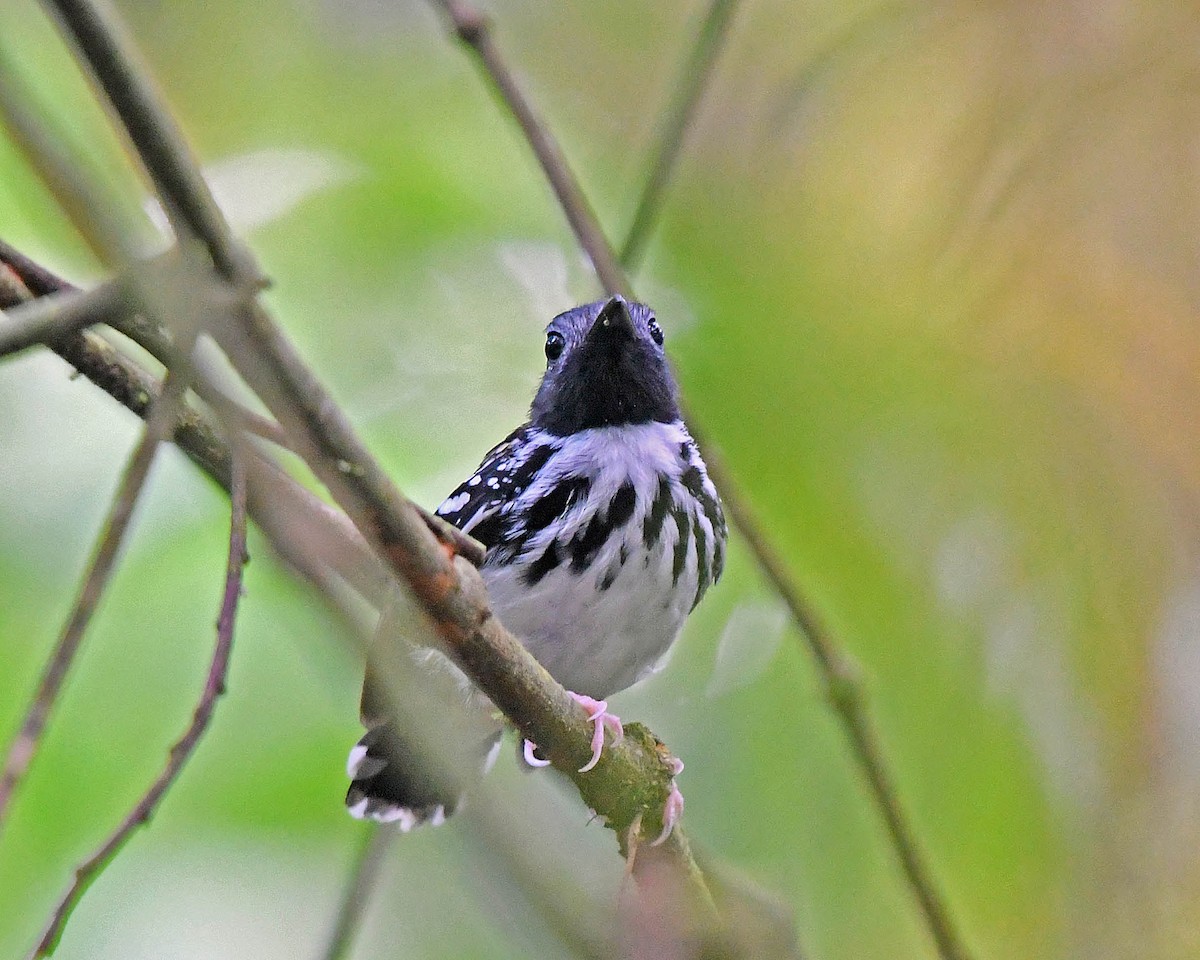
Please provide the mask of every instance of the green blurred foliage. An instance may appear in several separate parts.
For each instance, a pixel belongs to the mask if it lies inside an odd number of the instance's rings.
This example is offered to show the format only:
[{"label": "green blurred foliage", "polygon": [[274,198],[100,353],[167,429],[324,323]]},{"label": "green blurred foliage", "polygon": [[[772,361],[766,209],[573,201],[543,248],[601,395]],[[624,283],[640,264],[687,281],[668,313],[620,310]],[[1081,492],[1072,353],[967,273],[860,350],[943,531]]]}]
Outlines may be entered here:
[{"label": "green blurred foliage", "polygon": [[[1200,947],[1200,853],[1194,788],[1200,769],[1200,594],[1197,298],[1193,12],[1166,4],[959,3],[745,4],[694,129],[638,290],[659,309],[689,403],[837,636],[860,662],[903,800],[949,901],[979,957],[1185,958]],[[248,235],[276,283],[269,297],[282,321],[406,490],[431,506],[522,416],[538,374],[542,323],[597,291],[520,136],[428,8],[415,0],[267,0],[257,3],[118,3],[200,156],[212,165],[271,149],[282,182],[313,156],[340,172],[327,187]],[[316,956],[359,832],[341,809],[343,754],[356,735],[357,668],[327,613],[254,544],[230,682],[210,734],[157,817],[89,893],[62,942],[61,957]],[[933,951],[809,659],[739,546],[725,580],[694,616],[669,670],[617,699],[621,714],[647,721],[687,762],[688,824],[694,841],[787,898],[804,948],[815,958],[928,958]],[[227,519],[224,500],[173,453],[159,462],[125,559],[0,844],[0,953],[26,950],[74,864],[108,832],[157,771],[200,691],[219,597]],[[0,369],[0,734],[13,730],[59,627],[137,425],[53,358],[30,354]],[[499,38],[560,137],[614,236],[631,214],[667,92],[704,4],[623,0],[557,5],[492,3]],[[517,898],[482,835],[462,821],[398,843],[357,955],[421,957],[557,956],[562,948]],[[134,208],[137,181],[51,27],[27,0],[0,9],[0,47],[34,87],[39,103]],[[0,235],[80,280],[98,272],[13,143],[0,138]],[[497,775],[519,835],[591,844],[596,883],[615,893],[614,845],[549,778],[517,777],[506,757]],[[230,212],[256,198],[244,182]]]}]

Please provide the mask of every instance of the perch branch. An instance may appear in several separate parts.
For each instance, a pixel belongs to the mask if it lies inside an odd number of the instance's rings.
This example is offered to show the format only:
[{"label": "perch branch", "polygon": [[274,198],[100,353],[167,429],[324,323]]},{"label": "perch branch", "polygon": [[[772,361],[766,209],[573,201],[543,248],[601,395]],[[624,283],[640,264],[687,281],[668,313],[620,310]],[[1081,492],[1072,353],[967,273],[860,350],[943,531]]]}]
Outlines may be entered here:
[{"label": "perch branch", "polygon": [[620,250],[619,261],[626,270],[635,272],[659,217],[688,129],[693,122],[704,91],[711,77],[725,41],[738,0],[712,0],[695,42],[679,73],[672,98],[663,118],[656,150],[628,232]]},{"label": "perch branch", "polygon": [[137,828],[147,823],[195,750],[208,727],[220,695],[224,692],[246,559],[247,517],[247,481],[245,463],[240,453],[233,458],[231,476],[231,516],[229,546],[224,588],[216,629],[216,643],[203,690],[188,728],[171,749],[165,767],[108,840],[76,870],[73,882],[55,908],[49,923],[32,955],[34,959],[46,956],[54,951],[70,916],[89,886],[117,854]]},{"label": "perch branch", "polygon": [[[775,587],[806,642],[827,687],[831,702],[847,735],[852,752],[868,784],[906,878],[943,960],[968,960],[970,954],[925,861],[914,832],[905,815],[867,709],[859,673],[792,578],[787,567],[714,449],[698,435],[711,478],[719,489],[734,526],[738,529],[767,580]],[[554,136],[533,107],[495,43],[488,20],[463,0],[430,0],[447,13],[457,36],[475,57],[525,135],[582,247],[594,264],[600,281],[609,294],[630,294],[630,285],[617,257]],[[695,428],[697,419],[688,415],[689,423]]]}]

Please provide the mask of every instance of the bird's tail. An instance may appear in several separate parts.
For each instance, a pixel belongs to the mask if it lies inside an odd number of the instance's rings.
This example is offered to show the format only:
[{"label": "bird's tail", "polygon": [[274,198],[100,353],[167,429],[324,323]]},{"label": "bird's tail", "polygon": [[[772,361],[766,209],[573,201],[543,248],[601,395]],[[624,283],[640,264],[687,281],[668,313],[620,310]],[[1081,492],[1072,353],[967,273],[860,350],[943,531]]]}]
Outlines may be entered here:
[{"label": "bird's tail", "polygon": [[[462,804],[462,794],[460,790],[429,774],[413,744],[389,722],[380,722],[373,725],[351,750],[347,762],[347,772],[351,780],[345,802],[350,814],[357,818],[397,824],[403,833],[423,824],[439,825]],[[474,759],[484,774],[494,762],[501,743],[501,731],[495,730],[486,737]]]}]

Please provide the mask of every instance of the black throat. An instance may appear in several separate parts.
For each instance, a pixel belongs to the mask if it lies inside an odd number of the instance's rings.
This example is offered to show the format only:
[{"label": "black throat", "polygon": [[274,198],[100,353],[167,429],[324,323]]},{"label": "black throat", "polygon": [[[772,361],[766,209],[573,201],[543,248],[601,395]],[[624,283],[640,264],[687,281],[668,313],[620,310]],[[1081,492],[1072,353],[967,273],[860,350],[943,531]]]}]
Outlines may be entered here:
[{"label": "black throat", "polygon": [[626,303],[617,297],[608,302],[569,347],[560,364],[548,369],[530,412],[534,425],[562,437],[589,428],[676,421],[680,416],[672,377],[660,348],[632,318]]}]

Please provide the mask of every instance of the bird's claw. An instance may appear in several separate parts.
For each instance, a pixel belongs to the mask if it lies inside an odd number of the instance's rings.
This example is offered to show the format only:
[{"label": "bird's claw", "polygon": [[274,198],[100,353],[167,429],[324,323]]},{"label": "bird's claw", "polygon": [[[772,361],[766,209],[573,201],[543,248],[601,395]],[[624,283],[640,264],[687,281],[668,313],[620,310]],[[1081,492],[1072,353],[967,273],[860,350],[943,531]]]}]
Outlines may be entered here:
[{"label": "bird's claw", "polygon": [[525,739],[523,746],[523,758],[527,765],[534,767],[544,767],[550,765],[551,761],[540,757],[535,752],[537,748],[532,740]]},{"label": "bird's claw", "polygon": [[[588,696],[570,692],[570,696],[587,712],[589,721],[593,723],[592,754],[588,762],[579,769],[579,773],[588,772],[596,766],[602,754],[606,729],[612,732],[614,745],[621,742],[624,736],[623,727],[619,718],[607,711],[607,701],[594,699]],[[670,789],[662,813],[662,832],[649,845],[658,847],[669,838],[684,809],[685,800],[674,780],[684,769],[684,763],[674,756],[664,756],[663,761],[672,778]],[[530,740],[525,738],[523,746],[523,758],[530,767],[545,767],[551,763],[536,754],[537,746]]]},{"label": "bird's claw", "polygon": [[592,754],[588,762],[578,770],[582,773],[589,771],[595,767],[601,756],[604,744],[605,729],[612,731],[614,744],[620,743],[624,736],[622,723],[617,716],[607,712],[607,700],[597,700],[585,695],[570,693],[570,696],[588,712],[588,719],[593,723]]},{"label": "bird's claw", "polygon": [[672,779],[670,792],[664,806],[662,818],[663,826],[662,833],[649,845],[658,847],[669,838],[675,825],[682,815],[684,808],[684,797]]},{"label": "bird's claw", "polygon": [[[588,762],[578,770],[582,773],[590,771],[599,762],[603,749],[606,730],[613,732],[613,744],[620,743],[624,735],[622,723],[618,717],[607,711],[607,701],[571,692],[570,696],[588,712],[588,719],[594,726],[592,741],[592,754]],[[530,767],[544,767],[549,765],[550,761],[542,758],[536,754],[537,746],[527,738],[523,745],[523,758]]]}]

